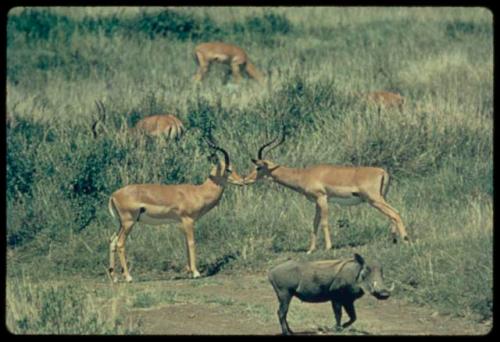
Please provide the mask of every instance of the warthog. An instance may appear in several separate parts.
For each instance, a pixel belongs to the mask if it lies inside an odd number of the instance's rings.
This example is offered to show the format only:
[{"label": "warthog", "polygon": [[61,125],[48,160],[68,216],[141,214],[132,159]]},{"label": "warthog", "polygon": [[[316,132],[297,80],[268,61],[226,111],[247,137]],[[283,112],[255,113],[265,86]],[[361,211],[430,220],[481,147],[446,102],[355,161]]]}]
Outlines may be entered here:
[{"label": "warthog", "polygon": [[[315,261],[311,262],[290,260],[275,267],[269,271],[268,277],[277,295],[279,302],[278,315],[283,334],[287,335],[293,333],[289,328],[286,318],[291,299],[295,296],[306,302],[322,302],[331,301],[332,306],[335,317],[337,329],[345,328],[351,325],[356,319],[354,301],[363,296],[364,292],[368,292],[378,299],[387,299],[394,287],[388,289],[384,286],[382,268],[378,262],[368,263],[358,254],[354,254],[354,259]],[[351,320],[341,325],[342,306]]]}]

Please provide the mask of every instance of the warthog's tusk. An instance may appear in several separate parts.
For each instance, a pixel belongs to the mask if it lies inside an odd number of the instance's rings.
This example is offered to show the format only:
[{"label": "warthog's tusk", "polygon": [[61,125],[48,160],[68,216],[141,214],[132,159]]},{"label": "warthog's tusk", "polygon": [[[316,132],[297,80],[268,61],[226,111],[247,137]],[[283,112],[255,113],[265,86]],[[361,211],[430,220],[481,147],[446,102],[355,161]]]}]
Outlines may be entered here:
[{"label": "warthog's tusk", "polygon": [[392,282],[392,284],[390,288],[389,287],[389,292],[392,292],[394,290],[395,286],[394,282]]}]

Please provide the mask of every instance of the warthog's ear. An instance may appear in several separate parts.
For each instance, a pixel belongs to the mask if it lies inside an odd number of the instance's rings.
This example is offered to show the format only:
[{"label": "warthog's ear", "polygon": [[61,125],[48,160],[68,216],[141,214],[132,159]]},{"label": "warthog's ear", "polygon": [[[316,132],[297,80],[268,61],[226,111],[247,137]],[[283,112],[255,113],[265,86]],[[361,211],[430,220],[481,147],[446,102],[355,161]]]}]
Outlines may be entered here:
[{"label": "warthog's ear", "polygon": [[355,253],[354,256],[355,261],[359,264],[360,268],[359,267],[359,272],[356,278],[356,281],[361,282],[368,276],[369,272],[369,270],[364,260],[359,254]]},{"label": "warthog's ear", "polygon": [[359,254],[355,253],[354,256],[355,261],[361,265],[362,267],[365,263],[364,259],[359,255]]}]

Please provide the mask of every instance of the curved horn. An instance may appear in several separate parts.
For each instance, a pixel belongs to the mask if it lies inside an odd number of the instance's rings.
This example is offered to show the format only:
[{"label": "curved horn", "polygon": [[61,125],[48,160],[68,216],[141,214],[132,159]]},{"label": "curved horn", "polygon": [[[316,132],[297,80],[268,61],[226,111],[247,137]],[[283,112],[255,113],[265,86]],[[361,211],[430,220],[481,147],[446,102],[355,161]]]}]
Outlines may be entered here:
[{"label": "curved horn", "polygon": [[[285,126],[286,125],[282,124],[282,137],[280,141],[275,145],[268,149],[267,153],[273,149],[280,145],[284,142],[286,136],[285,131]],[[271,141],[272,142],[267,143],[261,147],[258,151],[258,159],[262,159],[262,153],[265,148],[275,142],[278,138],[277,136],[276,138]]]},{"label": "curved horn", "polygon": [[270,145],[275,142],[278,138],[277,136],[276,138],[275,138],[268,143],[267,143],[260,147],[260,149],[258,151],[258,159],[262,159],[262,153],[265,148],[266,147]]},{"label": "curved horn", "polygon": [[221,151],[224,155],[225,165],[226,169],[230,164],[230,160],[228,152],[222,148],[216,145],[214,141],[213,142],[212,137],[208,137],[210,138],[205,138],[209,146],[215,149]]},{"label": "curved horn", "polygon": [[97,130],[97,124],[101,121],[104,123],[106,119],[106,112],[104,104],[99,100],[95,100],[95,102],[97,109],[98,114],[98,118],[92,123],[91,128],[93,135],[94,139],[98,137]]}]

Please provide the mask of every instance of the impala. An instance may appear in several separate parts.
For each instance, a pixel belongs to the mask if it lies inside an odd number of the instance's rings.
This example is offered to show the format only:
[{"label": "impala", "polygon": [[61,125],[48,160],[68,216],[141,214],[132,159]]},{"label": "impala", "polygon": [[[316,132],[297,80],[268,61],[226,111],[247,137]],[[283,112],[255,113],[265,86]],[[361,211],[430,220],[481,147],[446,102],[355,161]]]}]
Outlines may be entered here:
[{"label": "impala", "polygon": [[221,42],[210,42],[200,44],[195,47],[194,57],[198,67],[198,69],[194,77],[195,81],[201,81],[208,71],[211,64],[215,62],[226,64],[230,66],[233,77],[237,83],[242,79],[241,70],[244,70],[249,77],[255,79],[261,84],[263,84],[263,76],[250,61],[245,51],[241,48],[234,45]]},{"label": "impala", "polygon": [[[408,240],[406,230],[398,212],[387,203],[384,198],[388,190],[389,180],[389,175],[383,168],[369,167],[360,167],[338,166],[326,164],[321,164],[303,168],[291,168],[263,159],[263,150],[277,140],[277,137],[270,142],[263,145],[259,148],[256,159],[251,159],[256,166],[254,170],[244,178],[245,184],[251,184],[264,177],[270,178],[277,183],[293,190],[303,195],[309,200],[316,204],[316,212],[314,220],[310,246],[307,253],[309,254],[316,249],[316,237],[321,226],[323,232],[327,251],[332,247],[328,225],[328,201],[344,205],[357,205],[365,201],[391,219],[392,224],[391,229],[393,241],[397,242],[396,237],[398,233],[406,244]],[[284,130],[281,141],[272,147],[268,151],[275,148],[284,142],[285,137]]]},{"label": "impala", "polygon": [[183,123],[174,115],[170,114],[165,114],[161,115],[154,115],[146,117],[137,122],[133,129],[136,131],[140,131],[153,136],[157,136],[164,135],[171,139],[181,137],[185,130]]},{"label": "impala", "polygon": [[118,280],[115,274],[115,252],[118,252],[120,262],[126,282],[131,282],[132,278],[128,270],[125,252],[125,245],[126,239],[135,223],[139,222],[154,225],[159,225],[172,221],[179,222],[184,233],[187,252],[187,270],[192,273],[193,278],[198,278],[200,274],[196,267],[195,252],[194,229],[196,221],[213,208],[218,205],[227,182],[238,185],[244,185],[243,180],[231,166],[228,153],[211,140],[206,140],[210,147],[223,153],[224,161],[220,160],[214,165],[208,177],[204,183],[199,185],[191,184],[166,185],[162,184],[136,184],[126,186],[114,192],[110,197],[108,207],[112,216],[118,218],[120,223],[119,232],[112,235],[110,241],[110,263],[109,272],[114,282]]},{"label": "impala", "polygon": [[384,91],[374,91],[376,92],[371,92],[364,95],[365,100],[370,104],[376,105],[379,109],[382,108],[397,108],[401,112],[402,112],[405,101],[404,97],[397,93],[390,92]]},{"label": "impala", "polygon": [[[160,114],[146,117],[137,122],[134,127],[130,128],[130,132],[141,132],[153,136],[158,136],[163,135],[170,139],[181,137],[185,130],[183,123],[175,115],[169,114]],[[96,101],[96,105],[98,113],[98,118],[93,122],[91,127],[94,138],[97,138],[97,125],[106,121],[106,110],[103,103],[100,101]]]}]

